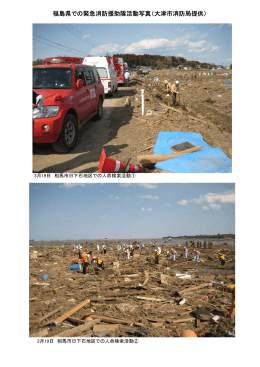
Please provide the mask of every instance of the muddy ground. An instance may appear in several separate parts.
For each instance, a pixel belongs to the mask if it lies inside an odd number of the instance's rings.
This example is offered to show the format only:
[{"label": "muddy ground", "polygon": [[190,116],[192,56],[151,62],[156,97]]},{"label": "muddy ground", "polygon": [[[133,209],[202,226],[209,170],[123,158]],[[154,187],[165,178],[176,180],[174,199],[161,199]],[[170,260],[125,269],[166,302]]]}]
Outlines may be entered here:
[{"label": "muddy ground", "polygon": [[[235,333],[235,322],[226,316],[231,306],[231,294],[225,292],[226,286],[235,282],[235,246],[228,245],[228,238],[209,248],[199,248],[201,254],[199,263],[194,261],[192,253],[196,245],[188,245],[188,260],[183,257],[183,245],[175,245],[178,255],[175,262],[166,257],[165,252],[173,247],[168,245],[161,245],[162,251],[158,262],[155,266],[155,245],[148,245],[141,251],[134,246],[134,255],[128,262],[122,250],[118,256],[117,245],[123,241],[106,242],[108,250],[106,255],[97,253],[96,243],[88,241],[83,244],[83,252],[93,250],[93,254],[104,260],[105,270],[96,270],[96,264],[91,264],[86,275],[80,270],[69,270],[73,260],[81,264],[78,254],[73,252],[73,244],[59,245],[40,245],[30,247],[29,264],[29,337],[87,337],[179,337],[183,330],[192,330],[200,337],[229,337],[228,332]],[[226,266],[222,268],[218,259],[218,252],[226,254]],[[195,313],[202,307],[207,310],[200,317]],[[68,314],[65,314],[86,300],[87,302]],[[181,279],[176,274],[191,275],[186,279]],[[48,276],[46,280],[40,279],[47,272]],[[217,321],[212,320],[213,316],[219,316]],[[99,241],[100,248],[104,242]],[[178,304],[184,299],[184,304]]]},{"label": "muddy ground", "polygon": [[[93,173],[98,171],[101,149],[105,148],[108,157],[125,162],[131,157],[130,163],[137,164],[137,155],[153,153],[153,147],[160,131],[175,131],[200,133],[208,145],[212,147],[219,147],[228,157],[232,159],[232,75],[225,76],[221,70],[214,71],[191,71],[164,70],[160,71],[152,71],[148,76],[142,77],[134,73],[131,77],[129,87],[119,87],[113,98],[106,98],[104,105],[104,116],[101,121],[95,122],[91,120],[80,131],[78,144],[69,154],[56,154],[49,144],[35,144],[33,150],[33,171],[51,173]],[[164,81],[166,78],[172,85],[176,78],[180,81],[180,98],[175,111],[162,106],[173,107],[171,97],[167,97]],[[141,89],[145,89],[145,115],[141,116]],[[153,80],[158,73],[160,81],[157,86]],[[158,169],[150,169],[145,172],[165,172]],[[162,110],[154,111],[155,107],[163,107]],[[230,84],[226,84],[226,80],[230,80]]]}]

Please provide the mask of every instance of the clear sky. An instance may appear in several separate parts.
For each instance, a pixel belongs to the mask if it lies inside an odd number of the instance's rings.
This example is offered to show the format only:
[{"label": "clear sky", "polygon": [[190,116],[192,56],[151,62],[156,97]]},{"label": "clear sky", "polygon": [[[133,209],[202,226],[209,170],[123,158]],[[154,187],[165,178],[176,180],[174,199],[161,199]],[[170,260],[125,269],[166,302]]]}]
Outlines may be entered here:
[{"label": "clear sky", "polygon": [[161,238],[166,236],[199,235],[206,235],[230,233],[235,233],[235,185],[228,183],[206,184],[197,183],[187,184],[174,183],[160,184],[124,184],[120,183],[94,184],[69,184],[65,183],[59,184],[31,183],[30,188],[30,239],[38,240],[87,239],[94,239]]},{"label": "clear sky", "polygon": [[189,60],[212,63],[226,66],[232,64],[232,24],[226,24],[145,24],[75,24],[33,24],[33,60],[57,56],[71,56],[86,57],[87,55],[98,56],[104,56],[108,52],[110,55],[118,53],[143,54],[157,54],[165,56],[181,56]]}]

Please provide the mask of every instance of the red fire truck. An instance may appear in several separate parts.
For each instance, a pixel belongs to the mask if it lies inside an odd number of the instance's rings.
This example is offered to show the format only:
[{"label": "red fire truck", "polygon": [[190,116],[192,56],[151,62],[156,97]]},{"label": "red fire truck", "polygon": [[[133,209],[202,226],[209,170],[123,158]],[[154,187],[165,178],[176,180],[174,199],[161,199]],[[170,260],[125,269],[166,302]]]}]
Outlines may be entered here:
[{"label": "red fire truck", "polygon": [[123,84],[124,86],[125,80],[124,76],[125,72],[124,62],[123,58],[120,58],[112,57],[110,58],[114,65],[115,72],[116,72],[117,79],[119,84]]}]

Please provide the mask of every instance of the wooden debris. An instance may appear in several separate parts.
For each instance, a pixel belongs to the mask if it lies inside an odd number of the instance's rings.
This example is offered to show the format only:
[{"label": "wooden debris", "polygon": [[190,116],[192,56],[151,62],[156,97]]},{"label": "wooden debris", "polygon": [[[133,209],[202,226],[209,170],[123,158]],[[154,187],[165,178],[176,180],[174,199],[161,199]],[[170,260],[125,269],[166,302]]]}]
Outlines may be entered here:
[{"label": "wooden debris", "polygon": [[186,293],[203,288],[205,287],[212,286],[212,283],[207,283],[203,284],[193,287],[186,289],[183,290],[179,292],[181,294]]},{"label": "wooden debris", "polygon": [[63,308],[63,306],[59,306],[61,307],[57,308],[54,310],[45,315],[39,319],[35,320],[30,320],[30,324],[39,324],[46,319],[58,312]]},{"label": "wooden debris", "polygon": [[83,307],[87,304],[90,303],[90,300],[88,299],[84,301],[78,305],[74,307],[74,308],[67,312],[56,320],[57,322],[61,322],[65,320],[66,318],[70,316]]},{"label": "wooden debris", "polygon": [[96,323],[100,322],[100,319],[97,319],[92,321],[86,322],[84,324],[77,327],[75,327],[69,330],[62,332],[61,332],[57,335],[53,336],[56,337],[71,337],[76,335],[80,335],[80,333],[85,332],[91,329]]}]

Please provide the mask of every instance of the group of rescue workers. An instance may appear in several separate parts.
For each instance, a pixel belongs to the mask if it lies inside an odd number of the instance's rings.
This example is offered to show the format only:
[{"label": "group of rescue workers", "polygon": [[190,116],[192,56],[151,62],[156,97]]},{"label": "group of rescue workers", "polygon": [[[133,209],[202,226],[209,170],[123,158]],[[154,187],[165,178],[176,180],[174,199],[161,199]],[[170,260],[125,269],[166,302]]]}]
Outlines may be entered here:
[{"label": "group of rescue workers", "polygon": [[[83,268],[84,273],[84,264],[86,272],[86,266],[96,262],[97,265],[97,269],[101,267],[104,269],[104,261],[97,256],[92,257],[92,250],[82,254],[82,245],[74,245],[73,252],[77,251],[80,259],[82,260]],[[118,259],[119,259],[121,255],[125,256],[128,261],[134,254],[134,248],[132,244],[128,246],[124,243],[121,247],[120,243],[117,247]],[[178,254],[176,250],[173,248],[170,250],[168,250],[163,253],[169,260],[175,261]],[[159,258],[162,252],[161,248],[159,245],[155,251],[155,264],[159,264]],[[97,252],[105,255],[107,253],[107,249],[106,245],[102,245],[101,250],[99,244],[97,244]],[[196,248],[190,253],[194,255],[193,261],[199,261],[200,253]],[[225,267],[225,254],[218,254],[219,258],[221,267]],[[142,252],[145,246],[142,242],[142,244],[136,244],[135,250]],[[183,258],[188,258],[188,249],[186,245],[183,250]],[[148,246],[145,250],[149,250]]]},{"label": "group of rescue workers", "polygon": [[[104,270],[104,261],[101,257],[96,255],[92,257],[92,251],[82,252],[82,245],[73,245],[73,252],[77,252],[80,260],[81,260],[83,268],[83,274],[87,274],[87,267],[92,264],[96,264],[96,272],[100,269]],[[118,259],[122,253],[126,255],[126,259],[129,260],[134,254],[134,248],[132,244],[128,246],[124,244],[121,247],[120,243],[117,247],[118,255]],[[235,316],[235,284],[227,286],[226,292],[227,291],[232,293],[232,304],[228,314],[233,320]],[[170,250],[168,250],[163,253],[167,258],[175,260],[178,255],[176,250],[173,248]],[[155,250],[155,264],[159,264],[159,258],[162,253],[162,249],[159,245]],[[97,244],[97,251],[100,255],[102,253],[105,255],[107,251],[106,245],[102,245],[101,252],[100,249],[99,244]],[[225,254],[218,253],[221,266],[225,268]],[[200,251],[194,249],[193,252],[194,256],[193,261],[199,261]],[[135,249],[141,252],[144,250],[144,243],[136,245]],[[183,250],[183,258],[188,258],[188,248],[185,246]],[[152,247],[157,245],[151,243]],[[150,250],[148,247],[146,249]]]}]

